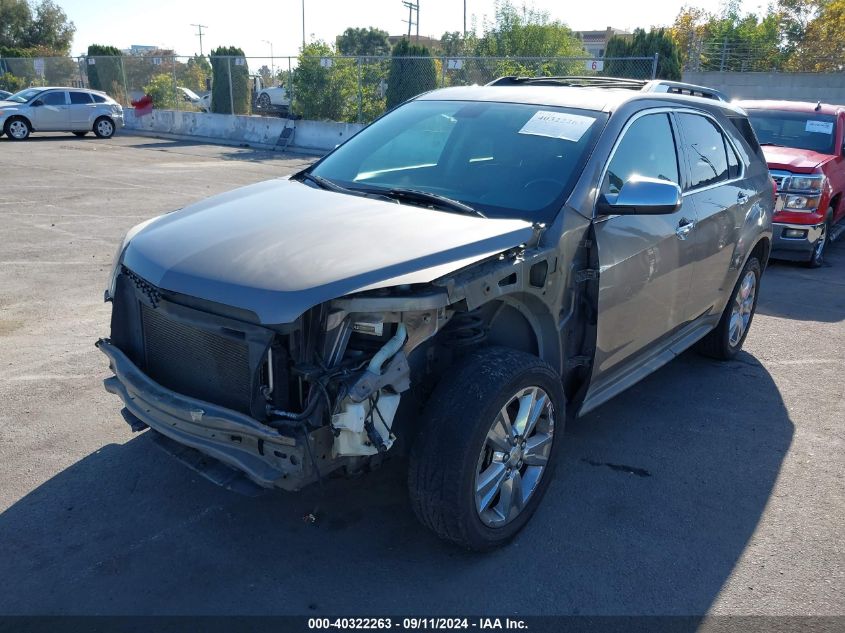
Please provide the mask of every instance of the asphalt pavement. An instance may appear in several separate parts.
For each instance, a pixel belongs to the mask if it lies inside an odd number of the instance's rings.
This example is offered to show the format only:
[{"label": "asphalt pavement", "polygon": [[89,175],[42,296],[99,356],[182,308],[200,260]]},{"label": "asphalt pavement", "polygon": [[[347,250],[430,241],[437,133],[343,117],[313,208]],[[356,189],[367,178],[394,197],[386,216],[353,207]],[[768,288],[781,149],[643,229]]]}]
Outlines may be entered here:
[{"label": "asphalt pavement", "polygon": [[773,263],[764,275],[757,314],[743,352],[734,362],[719,363],[688,352],[611,402],[567,427],[561,462],[538,514],[509,547],[484,555],[465,553],[441,542],[416,522],[409,507],[402,463],[396,459],[375,473],[294,494],[274,493],[249,499],[216,487],[157,449],[146,433],[133,435],[120,416],[120,401],[102,389],[108,363],[92,344],[108,333],[110,309],[101,299],[114,253],[122,233],[138,222],[216,193],[302,169],[312,157],[120,135],[109,141],[63,135],[36,135],[26,143],[0,142],[0,613],[109,614],[515,614],[697,615],[702,614],[845,615],[845,243],[834,244],[826,267],[813,271],[794,264]]}]

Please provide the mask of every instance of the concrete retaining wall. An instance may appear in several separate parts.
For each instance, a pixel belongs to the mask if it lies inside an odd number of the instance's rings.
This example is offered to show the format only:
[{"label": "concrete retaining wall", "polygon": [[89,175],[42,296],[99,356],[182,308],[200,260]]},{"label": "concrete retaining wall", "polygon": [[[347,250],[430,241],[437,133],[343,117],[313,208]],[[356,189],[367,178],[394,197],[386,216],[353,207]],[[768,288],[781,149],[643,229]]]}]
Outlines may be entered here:
[{"label": "concrete retaining wall", "polygon": [[714,88],[726,93],[731,99],[778,99],[813,102],[818,101],[834,104],[845,104],[845,73],[785,73],[773,72],[769,73],[753,72],[742,73],[736,72],[684,72],[683,81]]},{"label": "concrete retaining wall", "polygon": [[[164,110],[155,110],[146,116],[136,117],[133,108],[124,110],[126,129],[182,136],[218,140],[225,142],[267,147],[274,147],[285,143],[280,139],[287,120],[271,117],[212,114]],[[310,150],[326,151],[343,142],[363,128],[363,124],[300,120],[289,122],[295,129],[291,147]]]}]

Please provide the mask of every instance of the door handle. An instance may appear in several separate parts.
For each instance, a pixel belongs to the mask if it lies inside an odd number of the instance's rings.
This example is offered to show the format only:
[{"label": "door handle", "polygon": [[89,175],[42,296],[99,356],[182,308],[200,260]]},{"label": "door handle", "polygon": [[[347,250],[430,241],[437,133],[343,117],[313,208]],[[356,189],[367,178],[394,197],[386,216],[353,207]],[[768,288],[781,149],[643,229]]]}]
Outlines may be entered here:
[{"label": "door handle", "polygon": [[737,203],[739,204],[743,204],[747,203],[749,199],[748,195],[743,192],[739,192],[738,196],[737,197]]},{"label": "door handle", "polygon": [[691,221],[684,219],[682,219],[675,232],[677,237],[681,240],[685,240],[689,234],[695,226],[695,221]]}]

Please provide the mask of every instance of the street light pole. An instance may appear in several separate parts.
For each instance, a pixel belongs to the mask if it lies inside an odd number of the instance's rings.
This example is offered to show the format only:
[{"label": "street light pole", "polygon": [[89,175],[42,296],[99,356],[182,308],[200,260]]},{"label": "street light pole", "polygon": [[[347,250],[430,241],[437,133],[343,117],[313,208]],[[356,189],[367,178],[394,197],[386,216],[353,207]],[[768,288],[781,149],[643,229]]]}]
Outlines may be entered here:
[{"label": "street light pole", "polygon": [[262,42],[269,44],[271,53],[271,82],[275,82],[275,75],[274,58],[273,45],[272,41],[266,40],[262,40]]}]

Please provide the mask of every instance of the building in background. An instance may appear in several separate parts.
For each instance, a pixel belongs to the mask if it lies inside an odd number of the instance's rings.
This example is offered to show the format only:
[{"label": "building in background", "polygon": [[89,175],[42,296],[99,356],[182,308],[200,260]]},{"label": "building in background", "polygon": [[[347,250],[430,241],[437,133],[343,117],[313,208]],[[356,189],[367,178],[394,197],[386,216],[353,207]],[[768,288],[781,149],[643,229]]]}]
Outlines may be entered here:
[{"label": "building in background", "polygon": [[124,49],[122,52],[127,55],[132,55],[139,56],[143,55],[148,52],[159,50],[161,48],[157,46],[141,45],[131,45],[129,49]]},{"label": "building in background", "polygon": [[608,42],[612,36],[616,36],[628,39],[632,37],[632,33],[624,30],[615,28],[609,26],[604,30],[573,31],[583,42],[584,47],[590,56],[594,58],[600,58],[604,57]]}]

